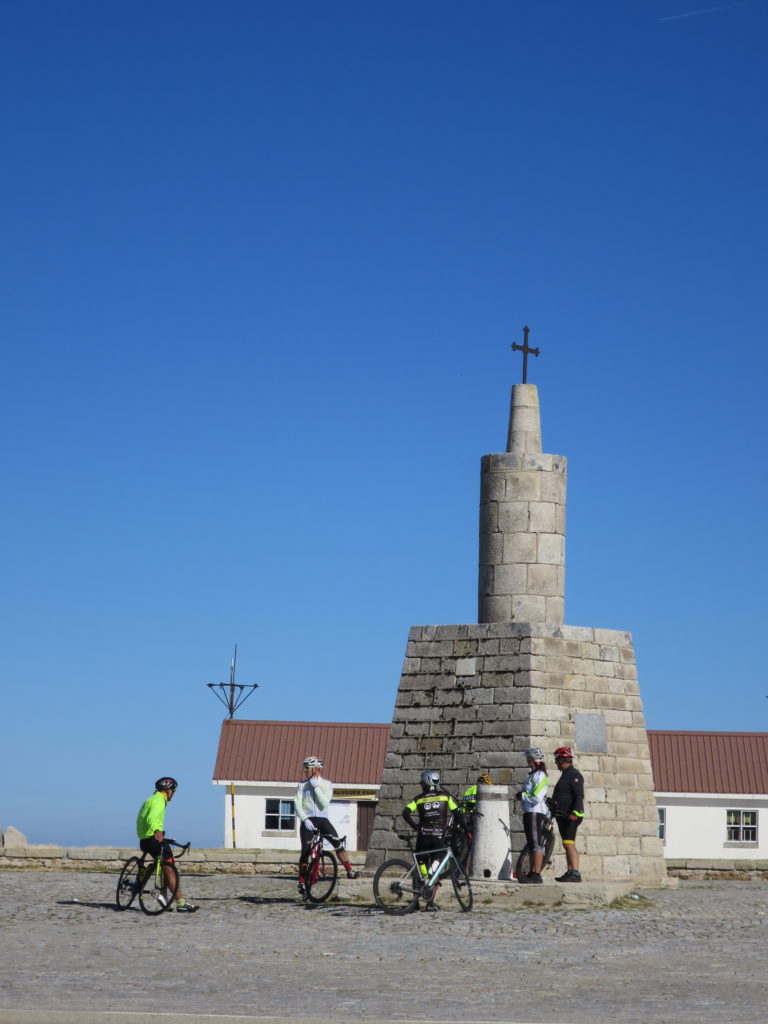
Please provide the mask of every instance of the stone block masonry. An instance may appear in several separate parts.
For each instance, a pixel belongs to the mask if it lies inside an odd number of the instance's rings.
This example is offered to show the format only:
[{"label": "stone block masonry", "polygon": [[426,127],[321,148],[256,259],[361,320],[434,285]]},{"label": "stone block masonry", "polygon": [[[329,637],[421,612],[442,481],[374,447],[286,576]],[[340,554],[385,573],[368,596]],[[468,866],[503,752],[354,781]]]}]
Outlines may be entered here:
[{"label": "stone block masonry", "polygon": [[564,622],[566,497],[567,460],[562,456],[542,453],[538,395],[535,385],[514,385],[512,392],[507,453],[485,455],[481,462],[478,600],[478,622],[542,622],[560,624]]},{"label": "stone block masonry", "polygon": [[[479,624],[413,627],[410,631],[366,867],[371,869],[402,846],[396,835],[406,827],[401,817],[402,808],[419,790],[419,773],[428,766],[440,770],[445,788],[458,796],[487,768],[496,784],[509,785],[514,794],[527,775],[523,751],[531,745],[546,750],[551,787],[559,777],[551,756],[558,745],[574,746],[576,764],[585,776],[587,814],[578,834],[582,873],[587,880],[635,879],[654,883],[665,877],[662,843],[657,837],[658,822],[649,754],[631,636],[625,632],[532,622],[491,622]],[[524,845],[520,812],[510,815],[514,854]],[[555,871],[565,866],[558,838]]]}]

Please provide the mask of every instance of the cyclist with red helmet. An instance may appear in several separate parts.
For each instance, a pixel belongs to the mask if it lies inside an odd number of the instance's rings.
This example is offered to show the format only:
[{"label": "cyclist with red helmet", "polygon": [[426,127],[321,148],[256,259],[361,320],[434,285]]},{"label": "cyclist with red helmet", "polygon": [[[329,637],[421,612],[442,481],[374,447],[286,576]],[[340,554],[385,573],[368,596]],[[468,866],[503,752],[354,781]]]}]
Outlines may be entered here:
[{"label": "cyclist with red helmet", "polygon": [[584,778],[573,765],[573,750],[569,747],[560,747],[555,752],[554,758],[561,775],[555,786],[552,797],[553,809],[562,841],[567,863],[567,871],[555,880],[559,882],[571,882],[580,883],[582,879],[579,869],[579,855],[575,844],[576,832],[584,817]]},{"label": "cyclist with red helmet", "polygon": [[[171,777],[162,777],[155,782],[155,792],[142,805],[138,814],[136,826],[141,850],[153,857],[162,856],[164,864],[173,863],[172,849],[165,841],[164,821],[167,805],[173,797],[178,785],[177,781]],[[179,885],[176,891],[175,909],[180,912],[195,912],[198,908],[184,899]],[[166,870],[166,877],[171,887],[177,883],[177,875]]]}]

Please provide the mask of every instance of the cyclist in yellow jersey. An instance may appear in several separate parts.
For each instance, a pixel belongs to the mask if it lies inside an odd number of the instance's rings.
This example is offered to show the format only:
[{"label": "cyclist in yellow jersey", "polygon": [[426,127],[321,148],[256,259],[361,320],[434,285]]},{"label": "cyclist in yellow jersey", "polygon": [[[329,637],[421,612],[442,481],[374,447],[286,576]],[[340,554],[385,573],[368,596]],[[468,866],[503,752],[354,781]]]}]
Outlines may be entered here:
[{"label": "cyclist in yellow jersey", "polygon": [[[164,821],[167,805],[173,797],[178,785],[177,781],[171,777],[162,777],[155,782],[155,793],[144,802],[139,810],[136,826],[141,850],[153,857],[162,856],[164,864],[173,863],[172,849],[165,841]],[[180,912],[195,912],[198,908],[184,899],[179,885],[176,892],[175,909]],[[166,870],[166,878],[171,886],[178,882],[177,875]]]}]

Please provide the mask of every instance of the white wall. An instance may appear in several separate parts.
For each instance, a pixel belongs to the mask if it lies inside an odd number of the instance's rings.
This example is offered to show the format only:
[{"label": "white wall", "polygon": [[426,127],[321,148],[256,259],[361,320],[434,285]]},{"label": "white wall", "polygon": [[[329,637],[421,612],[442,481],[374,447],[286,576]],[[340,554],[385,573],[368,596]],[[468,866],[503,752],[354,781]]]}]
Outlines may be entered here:
[{"label": "white wall", "polygon": [[[666,826],[664,844],[664,856],[669,859],[765,859],[768,855],[768,795],[743,795],[655,793],[657,805],[666,809]],[[746,844],[727,842],[726,813],[729,809],[757,811],[758,842]]]},{"label": "white wall", "polygon": [[[296,787],[295,783],[249,784],[235,783],[235,825],[237,849],[265,849],[300,850],[297,818],[294,832],[265,830],[266,798],[276,798],[292,801]],[[347,848],[355,851],[357,844],[357,804],[353,801],[339,801],[333,800],[328,809],[328,815],[339,836],[347,836]],[[224,794],[224,847],[232,848],[232,821],[230,787],[229,783],[214,783],[222,786]]]}]

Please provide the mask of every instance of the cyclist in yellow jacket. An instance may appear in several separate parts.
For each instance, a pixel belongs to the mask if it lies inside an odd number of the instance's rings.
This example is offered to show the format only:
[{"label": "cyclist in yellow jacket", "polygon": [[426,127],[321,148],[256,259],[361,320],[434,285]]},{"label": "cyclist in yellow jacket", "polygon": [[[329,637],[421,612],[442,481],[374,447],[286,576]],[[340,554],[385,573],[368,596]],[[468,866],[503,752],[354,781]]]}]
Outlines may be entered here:
[{"label": "cyclist in yellow jacket", "polygon": [[[173,797],[178,785],[177,781],[171,777],[162,777],[155,782],[155,792],[142,805],[138,814],[136,826],[141,850],[153,857],[162,856],[164,864],[173,863],[173,856],[171,846],[165,842],[164,822],[167,805]],[[179,885],[176,892],[176,910],[182,912],[195,912],[198,908],[184,899]],[[169,885],[173,886],[177,881],[177,875],[167,870],[166,875]]]}]

